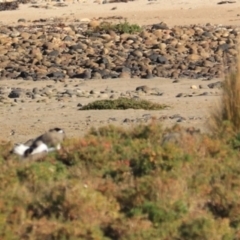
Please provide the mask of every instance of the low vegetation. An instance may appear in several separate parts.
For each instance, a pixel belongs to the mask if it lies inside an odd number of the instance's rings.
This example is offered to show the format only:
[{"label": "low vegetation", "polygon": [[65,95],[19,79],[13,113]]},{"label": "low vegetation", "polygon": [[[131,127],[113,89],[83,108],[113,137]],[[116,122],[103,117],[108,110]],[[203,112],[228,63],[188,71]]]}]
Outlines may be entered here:
[{"label": "low vegetation", "polygon": [[126,21],[115,24],[110,22],[103,22],[98,26],[91,30],[94,32],[106,32],[113,31],[120,34],[126,33],[129,34],[133,34],[138,33],[142,31],[142,29],[139,25],[135,24],[130,24],[128,21],[124,20]]},{"label": "low vegetation", "polygon": [[[238,239],[240,226],[239,209],[240,166],[239,153],[234,146],[233,141],[222,139],[216,139],[193,131],[187,132],[177,126],[172,129],[164,130],[154,121],[146,126],[138,126],[131,130],[126,130],[109,125],[98,129],[93,129],[82,139],[72,139],[65,142],[63,150],[58,153],[49,156],[41,162],[25,163],[8,154],[9,145],[2,146],[2,151],[0,178],[0,239],[133,239]],[[174,143],[169,139],[179,133],[180,138]]]},{"label": "low vegetation", "polygon": [[178,126],[163,130],[160,125],[153,120],[150,125],[140,125],[128,130],[109,125],[98,129],[92,129],[84,138],[67,140],[60,152],[48,156],[41,162],[24,162],[9,154],[10,143],[1,144],[0,151],[0,239],[23,239],[29,240],[57,239],[132,240],[138,239],[189,240],[227,240],[240,239],[240,154],[239,113],[240,99],[237,93],[240,79],[239,72],[226,79],[224,84],[222,104],[213,119],[219,131],[213,128],[213,134],[203,134],[192,129],[185,130]]},{"label": "low vegetation", "polygon": [[141,99],[117,98],[119,99],[112,100],[106,99],[108,100],[97,100],[86,105],[81,108],[81,110],[91,110],[95,109],[97,110],[110,109],[114,110],[119,109],[119,110],[130,109],[135,109],[154,110],[160,110],[166,108],[167,106],[163,104],[154,103],[150,101]]},{"label": "low vegetation", "polygon": [[239,62],[235,71],[232,71],[227,75],[223,84],[223,95],[218,107],[212,114],[212,119],[211,126],[213,131],[218,132],[219,132],[219,129],[222,129],[224,133],[226,129],[226,126],[234,132],[238,134],[240,127],[240,62]]}]

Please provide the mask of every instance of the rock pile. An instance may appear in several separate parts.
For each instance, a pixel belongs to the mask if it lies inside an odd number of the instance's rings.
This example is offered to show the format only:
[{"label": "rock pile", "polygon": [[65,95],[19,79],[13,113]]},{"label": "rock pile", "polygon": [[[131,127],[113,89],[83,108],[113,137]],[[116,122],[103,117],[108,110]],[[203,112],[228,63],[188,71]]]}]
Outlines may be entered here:
[{"label": "rock pile", "polygon": [[18,9],[19,5],[19,2],[17,1],[13,1],[11,2],[0,2],[0,11],[13,10],[14,10]]},{"label": "rock pile", "polygon": [[31,0],[17,0],[13,1],[11,0],[7,0],[5,1],[0,1],[0,11],[13,10],[15,10],[19,8],[19,4],[26,4],[31,2]]},{"label": "rock pile", "polygon": [[48,21],[41,23],[29,26],[20,25],[16,27],[4,26],[0,26],[0,78],[35,80],[72,78],[91,79],[120,78],[143,78],[150,79],[154,77],[183,78],[209,78],[220,77],[225,67],[235,67],[235,60],[238,53],[237,48],[237,40],[240,28],[229,26],[214,26],[210,24],[205,25],[177,26],[170,28],[163,23],[154,25],[146,28],[139,33],[131,34],[105,29],[100,31],[94,31],[88,26],[98,26],[98,22],[94,21],[89,24],[76,21],[72,24],[68,24],[61,22]]},{"label": "rock pile", "polygon": [[31,3],[33,1],[31,0],[17,0],[19,4],[24,4]]}]

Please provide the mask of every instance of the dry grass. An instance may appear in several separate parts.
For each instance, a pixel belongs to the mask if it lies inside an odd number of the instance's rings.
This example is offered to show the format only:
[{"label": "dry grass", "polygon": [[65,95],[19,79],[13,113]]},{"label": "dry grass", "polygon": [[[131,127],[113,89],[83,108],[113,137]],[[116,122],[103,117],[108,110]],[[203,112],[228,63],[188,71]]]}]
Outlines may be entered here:
[{"label": "dry grass", "polygon": [[[232,143],[209,137],[193,130],[187,131],[177,126],[168,130],[163,130],[154,120],[151,124],[138,126],[130,130],[109,126],[91,130],[84,138],[66,141],[61,151],[45,158],[43,162],[24,163],[7,154],[10,145],[5,145],[1,148],[2,156],[0,163],[0,238],[8,240],[15,239],[82,239],[117,240],[125,239],[129,240],[140,239],[185,239],[228,240],[237,239],[240,227],[240,207],[239,202],[240,170],[239,152]],[[168,135],[177,136],[174,142],[165,140]]]},{"label": "dry grass", "polygon": [[168,240],[234,240],[240,239],[240,160],[240,136],[239,132],[240,122],[240,66],[236,73],[229,74],[224,82],[222,102],[220,110],[213,113],[215,135],[205,135],[191,129],[185,130],[178,126],[164,130],[154,121],[148,125],[140,125],[130,130],[127,130],[109,125],[98,129],[92,129],[83,139],[70,139],[64,143],[63,149],[58,153],[47,156],[43,162],[30,162],[26,163],[8,154],[12,144],[3,142],[0,146],[0,239],[7,240],[19,239],[28,240],[62,239],[73,240],[77,239],[108,240],[135,240],[139,239]]},{"label": "dry grass", "polygon": [[235,71],[229,71],[225,74],[225,78],[223,82],[223,86],[222,97],[220,103],[212,113],[211,121],[210,126],[211,130],[215,133],[226,133],[226,131],[230,131],[230,134],[234,133],[238,133],[240,128],[240,61],[238,61],[237,67]]}]

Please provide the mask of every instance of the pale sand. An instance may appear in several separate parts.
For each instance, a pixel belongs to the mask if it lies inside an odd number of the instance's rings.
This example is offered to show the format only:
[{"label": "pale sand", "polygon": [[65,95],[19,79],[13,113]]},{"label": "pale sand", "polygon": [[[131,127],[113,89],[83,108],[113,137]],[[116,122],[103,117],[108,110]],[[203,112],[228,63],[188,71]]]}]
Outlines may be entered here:
[{"label": "pale sand", "polygon": [[[238,25],[240,22],[240,16],[236,16],[240,13],[240,1],[235,2],[237,3],[220,5],[216,4],[221,0],[159,0],[153,1],[141,0],[137,0],[133,2],[104,4],[100,5],[92,0],[73,4],[71,1],[67,2],[68,7],[53,7],[53,9],[30,8],[31,4],[21,5],[19,10],[1,12],[0,17],[0,21],[5,24],[16,23],[18,19],[23,18],[27,20],[36,20],[40,18],[59,17],[68,17],[71,19],[75,18],[79,19],[86,18],[92,19],[98,17],[121,16],[128,19],[129,22],[144,25],[158,23],[162,21],[166,22],[170,26],[176,25],[203,24],[209,23],[216,24],[221,24],[225,25],[229,24]],[[39,1],[39,5],[46,5],[46,3]],[[112,11],[112,7],[117,7],[117,9]],[[51,6],[56,3],[51,3],[50,6]]]},{"label": "pale sand", "polygon": [[[81,88],[90,90],[95,89],[104,90],[107,86],[112,89],[122,91],[133,90],[140,85],[145,85],[162,89],[165,94],[162,96],[150,96],[146,98],[156,102],[165,103],[172,107],[166,110],[160,111],[127,110],[123,111],[79,111],[77,107],[77,103],[86,103],[95,99],[76,98],[68,99],[64,102],[48,101],[48,103],[20,103],[13,107],[5,106],[0,107],[1,138],[13,141],[24,141],[39,134],[52,127],[58,126],[65,129],[69,137],[75,136],[81,136],[92,126],[101,126],[107,124],[109,117],[114,117],[118,120],[114,124],[121,124],[125,118],[135,119],[146,113],[150,113],[158,118],[165,115],[180,114],[187,119],[190,117],[198,118],[195,120],[187,120],[179,124],[186,126],[194,126],[206,131],[206,122],[210,112],[215,108],[219,96],[203,96],[188,98],[176,98],[175,95],[181,92],[191,93],[195,90],[190,89],[191,84],[197,85],[201,84],[205,85],[215,80],[205,82],[198,80],[183,80],[179,83],[173,84],[171,79],[156,79],[148,80],[135,80],[137,79],[118,80],[114,79],[97,81],[86,81],[86,84]],[[0,17],[0,21],[4,24],[16,24],[18,19],[23,18],[27,20],[36,20],[40,18],[59,17],[69,18],[69,22],[74,19],[93,18],[113,16],[121,16],[128,19],[130,23],[137,23],[141,25],[147,25],[164,21],[170,26],[176,25],[203,24],[210,23],[228,25],[226,24],[238,25],[240,22],[240,17],[236,15],[240,13],[240,2],[232,4],[217,5],[218,0],[159,0],[151,2],[144,0],[139,0],[134,2],[124,3],[116,3],[100,5],[92,1],[88,1],[84,3],[68,3],[68,7],[60,7],[52,9],[40,9],[30,8],[29,4],[25,5],[21,5],[19,10],[11,11],[1,12]],[[26,88],[31,88],[36,86],[43,87],[49,84],[49,81],[32,82],[26,81],[0,81],[0,85],[19,86]],[[169,126],[174,124],[177,120],[164,120],[162,126]],[[215,93],[220,91],[207,89],[197,90],[199,93],[205,91]],[[59,88],[63,87],[62,82],[55,85]],[[16,131],[14,135],[10,135],[12,130]],[[117,5],[117,10],[110,10]],[[40,3],[39,4],[44,5],[47,3]],[[91,122],[88,121],[90,115]]]},{"label": "pale sand", "polygon": [[[108,88],[112,90],[121,92],[134,91],[138,86],[145,85],[151,88],[157,88],[164,93],[161,97],[153,95],[140,97],[162,104],[167,104],[169,108],[157,111],[135,110],[131,109],[127,110],[94,110],[80,111],[76,104],[86,104],[98,98],[81,98],[77,97],[71,98],[66,98],[61,103],[54,100],[48,100],[47,103],[36,103],[34,99],[34,103],[19,103],[12,107],[5,105],[0,107],[1,137],[13,141],[24,141],[39,134],[53,127],[60,127],[65,129],[68,136],[73,137],[81,136],[92,126],[97,127],[109,124],[109,118],[116,118],[113,124],[131,128],[132,124],[123,123],[124,118],[132,119],[141,118],[145,114],[150,114],[158,119],[163,116],[170,116],[178,114],[187,119],[179,124],[186,127],[192,126],[200,129],[206,132],[209,114],[214,109],[220,98],[220,90],[216,89],[209,89],[206,85],[219,80],[204,81],[200,80],[182,80],[178,83],[172,83],[172,79],[155,78],[150,80],[136,79],[120,79],[98,80],[80,81],[84,83],[79,89],[90,91],[91,90],[102,91]],[[29,89],[36,87],[42,87],[50,84],[54,84],[54,81],[39,81],[35,82],[25,81],[13,81],[2,81],[0,85],[9,86],[22,87]],[[164,127],[176,124],[176,119],[167,119],[162,122]],[[68,83],[67,89],[73,89],[76,84],[80,82],[78,79]],[[185,93],[189,94],[196,93],[191,97],[186,97],[176,98],[177,93]],[[54,86],[60,90],[64,90],[65,83],[57,82]],[[204,89],[189,89],[192,84],[197,86],[202,85]],[[205,92],[213,93],[207,96],[194,96]],[[16,131],[14,135],[10,135],[12,130]]]}]

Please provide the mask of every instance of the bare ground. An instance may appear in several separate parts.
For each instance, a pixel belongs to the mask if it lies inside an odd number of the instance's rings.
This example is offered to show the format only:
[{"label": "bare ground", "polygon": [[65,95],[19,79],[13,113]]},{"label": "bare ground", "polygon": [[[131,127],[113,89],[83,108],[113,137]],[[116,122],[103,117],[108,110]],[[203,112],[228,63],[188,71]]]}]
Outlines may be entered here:
[{"label": "bare ground", "polygon": [[[74,137],[81,136],[92,126],[98,127],[110,123],[131,127],[133,123],[122,123],[125,118],[134,120],[142,118],[144,114],[150,114],[157,119],[167,117],[162,123],[164,127],[172,125],[176,123],[176,119],[170,119],[169,117],[175,114],[179,114],[186,119],[178,124],[186,126],[194,126],[206,131],[209,114],[216,106],[220,93],[218,90],[207,89],[206,85],[216,80],[207,81],[197,80],[182,80],[178,83],[172,83],[172,79],[161,79],[158,78],[150,80],[122,79],[99,80],[83,81],[82,89],[91,90],[103,90],[107,87],[115,90],[122,91],[134,90],[137,86],[144,85],[151,87],[157,87],[164,92],[164,96],[142,96],[155,102],[164,103],[171,107],[163,111],[126,110],[103,110],[79,111],[77,105],[79,103],[85,104],[96,99],[92,98],[76,98],[66,99],[60,102],[49,99],[44,103],[29,102],[17,103],[16,106],[4,105],[0,107],[1,138],[13,141],[13,142],[24,141],[39,134],[52,127],[58,126],[65,129],[69,137]],[[68,7],[53,7],[49,9],[31,8],[31,4],[21,5],[19,10],[11,11],[1,12],[0,17],[0,21],[4,24],[16,24],[18,19],[23,18],[27,20],[34,20],[42,18],[55,17],[63,17],[69,21],[74,19],[93,18],[115,16],[121,16],[128,19],[130,23],[137,23],[141,25],[147,25],[164,21],[170,26],[176,25],[203,24],[207,23],[229,25],[239,25],[240,21],[240,2],[229,4],[218,5],[216,0],[198,0],[194,1],[186,0],[162,0],[152,1],[140,0],[135,2],[104,4],[100,5],[91,1],[76,3],[67,3]],[[0,82],[0,86],[20,86],[26,88],[43,87],[49,84],[55,84],[57,89],[63,89],[64,83],[54,83],[53,81],[31,82],[27,81],[5,80]],[[187,97],[177,98],[176,95],[181,92],[190,94],[194,93],[192,97]],[[206,88],[194,90],[189,88],[193,84],[197,86],[200,84]],[[73,81],[66,80],[71,88],[77,83]],[[205,96],[196,96],[196,95],[207,91],[209,94]],[[39,5],[47,5],[43,1]],[[110,9],[114,7],[118,8],[113,11]],[[108,120],[115,117],[116,121]],[[49,6],[53,6],[52,2]]]},{"label": "bare ground", "polygon": [[[102,91],[107,88],[119,92],[134,91],[138,86],[145,85],[151,88],[158,88],[164,94],[161,96],[151,95],[141,96],[141,98],[170,106],[163,110],[156,111],[138,110],[131,109],[125,110],[79,110],[78,103],[86,104],[99,98],[87,98],[83,97],[63,98],[61,102],[54,99],[48,99],[44,102],[36,103],[36,100],[27,100],[24,102],[18,101],[16,105],[12,106],[8,105],[3,105],[0,107],[1,137],[13,141],[24,141],[39,134],[52,127],[61,127],[65,129],[69,137],[73,137],[82,136],[91,127],[103,126],[110,123],[127,127],[131,127],[138,122],[145,122],[145,115],[150,116],[155,118],[165,126],[163,127],[175,125],[180,117],[174,117],[177,113],[184,119],[178,123],[186,127],[193,126],[207,132],[209,114],[216,106],[220,97],[220,90],[216,89],[210,89],[206,86],[212,82],[216,82],[217,80],[206,81],[198,80],[181,80],[177,83],[172,83],[174,80],[168,79],[155,78],[150,80],[132,79],[97,80],[81,81],[81,90],[89,90]],[[1,82],[1,85],[10,86],[23,87],[30,90],[34,87],[43,87],[53,83],[58,90],[64,90],[65,83],[50,81],[42,81],[36,82],[7,80]],[[69,83],[67,89],[73,88],[80,80],[65,81]],[[194,84],[196,86],[202,85],[203,89],[193,89],[189,88]],[[175,97],[180,93],[184,93],[188,97]],[[204,92],[209,94],[205,96],[198,96]],[[125,118],[131,121],[124,124]]]}]

